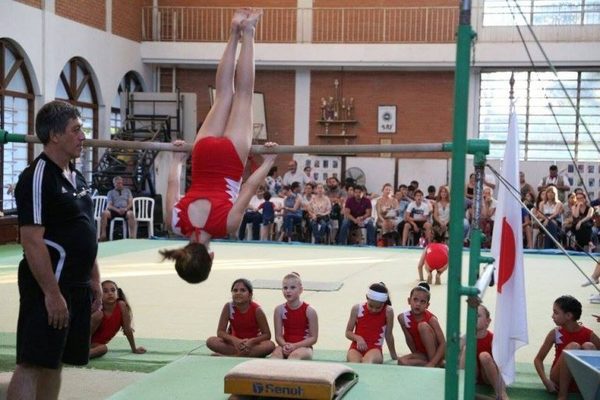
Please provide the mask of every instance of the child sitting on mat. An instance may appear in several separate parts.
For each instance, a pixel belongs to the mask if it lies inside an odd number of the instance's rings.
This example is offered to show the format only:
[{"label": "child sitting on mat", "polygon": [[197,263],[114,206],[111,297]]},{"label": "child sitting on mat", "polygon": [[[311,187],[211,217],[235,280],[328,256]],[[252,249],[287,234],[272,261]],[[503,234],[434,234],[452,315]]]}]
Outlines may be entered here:
[{"label": "child sitting on mat", "polygon": [[[492,354],[492,349],[493,333],[488,329],[491,322],[489,310],[485,306],[480,304],[477,311],[477,323],[476,327],[477,347],[476,359],[477,365],[477,383],[489,385],[495,388],[496,399],[503,400],[508,399],[504,382]],[[466,353],[466,337],[461,337],[461,346],[460,367],[465,369]]]},{"label": "child sitting on mat", "polygon": [[422,282],[411,290],[408,302],[411,309],[398,315],[398,320],[405,336],[407,345],[412,353],[398,358],[398,365],[436,367],[442,367],[444,363],[444,356],[446,341],[437,317],[427,310],[430,304],[430,286],[426,282]]},{"label": "child sitting on mat", "polygon": [[206,343],[208,348],[219,355],[251,357],[265,357],[273,352],[275,345],[271,340],[271,332],[264,312],[260,305],[253,301],[253,286],[249,280],[241,278],[234,281],[231,287],[232,301],[226,303],[222,310],[217,329],[217,336],[209,337]]},{"label": "child sitting on mat", "polygon": [[302,359],[311,360],[313,351],[312,346],[317,342],[318,336],[318,320],[316,311],[306,303],[300,300],[300,296],[303,290],[302,282],[298,273],[293,272],[283,277],[282,291],[287,302],[276,307],[274,314],[275,338],[278,345],[272,354],[272,358]]},{"label": "child sitting on mat", "polygon": [[[577,386],[572,384],[573,380],[562,353],[564,349],[593,350],[600,349],[600,340],[592,330],[578,323],[582,312],[582,304],[572,296],[565,295],[556,299],[553,305],[552,319],[557,326],[548,333],[534,360],[534,365],[548,392],[558,392],[557,399],[567,399],[570,390],[575,391]],[[555,349],[555,356],[551,368],[549,378],[545,373],[543,361],[553,345]]]},{"label": "child sitting on mat", "polygon": [[114,281],[106,280],[102,282],[103,297],[102,300],[102,309],[92,313],[91,320],[91,337],[90,358],[100,357],[108,352],[107,344],[116,334],[121,328],[127,339],[134,354],[142,354],[146,352],[145,347],[136,347],[135,341],[131,324],[132,318],[132,310],[123,292]]},{"label": "child sitting on mat", "polygon": [[445,230],[443,233],[438,227],[432,228],[433,234],[433,242],[427,245],[423,252],[418,265],[418,272],[420,281],[424,280],[423,270],[424,266],[428,274],[426,283],[431,284],[433,272],[435,269],[436,273],[435,285],[441,284],[441,274],[447,270],[448,266],[448,246],[444,243],[445,239]]},{"label": "child sitting on mat", "polygon": [[382,347],[385,340],[387,343],[388,349],[393,360],[397,359],[393,334],[394,311],[392,309],[387,287],[382,282],[371,284],[366,295],[366,302],[354,305],[352,308],[345,335],[352,343],[350,348],[347,353],[347,362],[382,364],[383,360]]}]

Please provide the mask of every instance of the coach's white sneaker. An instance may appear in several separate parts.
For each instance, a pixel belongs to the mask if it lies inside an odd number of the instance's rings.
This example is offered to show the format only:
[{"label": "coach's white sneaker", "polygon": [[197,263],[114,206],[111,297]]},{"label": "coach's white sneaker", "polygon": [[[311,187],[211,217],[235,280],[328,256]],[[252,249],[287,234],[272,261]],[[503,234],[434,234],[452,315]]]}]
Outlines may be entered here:
[{"label": "coach's white sneaker", "polygon": [[[591,285],[593,280],[589,279],[587,280],[581,284],[582,287],[586,287]],[[600,282],[597,280],[593,281],[595,284],[599,284]]]},{"label": "coach's white sneaker", "polygon": [[595,294],[590,297],[590,303],[595,304],[600,304],[600,294]]}]

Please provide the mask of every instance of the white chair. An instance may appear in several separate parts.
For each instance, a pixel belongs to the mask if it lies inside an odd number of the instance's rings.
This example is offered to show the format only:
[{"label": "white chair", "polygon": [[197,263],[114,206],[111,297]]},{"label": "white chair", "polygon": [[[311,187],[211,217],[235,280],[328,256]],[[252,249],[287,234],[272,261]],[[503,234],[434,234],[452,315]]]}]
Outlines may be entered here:
[{"label": "white chair", "polygon": [[111,219],[109,231],[109,240],[112,241],[113,239],[114,228],[115,222],[120,222],[122,227],[122,237],[123,239],[127,238],[127,230],[128,232],[127,226],[127,222],[125,218],[121,217],[115,217]]},{"label": "white chair", "polygon": [[154,221],[153,214],[154,216],[155,199],[148,197],[137,197],[133,199],[133,208],[134,218],[136,222],[136,230],[139,222],[148,222],[148,238],[154,236]]},{"label": "white chair", "polygon": [[92,197],[94,208],[94,219],[96,223],[97,231],[97,238],[100,238],[100,230],[102,214],[106,208],[107,204],[107,196],[99,195]]}]

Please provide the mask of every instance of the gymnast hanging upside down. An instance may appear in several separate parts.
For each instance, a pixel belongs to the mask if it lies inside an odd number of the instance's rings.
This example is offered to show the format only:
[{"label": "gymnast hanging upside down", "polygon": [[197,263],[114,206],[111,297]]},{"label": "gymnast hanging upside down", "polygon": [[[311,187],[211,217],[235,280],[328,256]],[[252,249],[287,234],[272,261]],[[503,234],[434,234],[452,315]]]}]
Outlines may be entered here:
[{"label": "gymnast hanging upside down", "polygon": [[[210,240],[215,237],[235,236],[249,202],[273,165],[276,154],[263,155],[263,164],[241,185],[241,179],[252,144],[252,103],[254,87],[254,38],[256,25],[263,11],[254,9],[239,9],[234,14],[231,25],[231,34],[217,69],[215,101],[196,137],[192,154],[192,181],[189,190],[180,198],[180,180],[181,168],[187,154],[181,152],[174,153],[173,162],[170,169],[167,193],[167,228],[176,233],[190,238],[190,243],[182,248],[174,250],[160,250],[164,258],[175,260],[175,267],[180,277],[190,283],[198,283],[206,280],[210,272],[214,255],[209,248]],[[236,68],[235,60],[237,45],[242,38],[241,50]],[[183,145],[183,141],[176,141],[174,145]],[[266,143],[266,147],[273,147],[275,143]]]}]

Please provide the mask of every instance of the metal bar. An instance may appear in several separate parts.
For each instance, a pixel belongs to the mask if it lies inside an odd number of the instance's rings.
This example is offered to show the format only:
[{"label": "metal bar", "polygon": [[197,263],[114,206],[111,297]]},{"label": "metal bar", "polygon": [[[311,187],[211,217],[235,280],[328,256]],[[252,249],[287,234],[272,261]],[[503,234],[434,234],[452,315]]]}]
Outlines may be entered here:
[{"label": "metal bar", "polygon": [[[401,144],[381,145],[377,144],[367,145],[346,145],[342,146],[332,145],[306,145],[302,146],[286,145],[280,145],[274,148],[266,147],[262,145],[253,145],[251,151],[255,154],[273,153],[280,154],[292,154],[303,153],[336,155],[337,154],[344,155],[356,153],[379,153],[424,152],[438,152],[449,151],[450,147],[450,143],[434,143],[430,144]],[[191,152],[193,145],[188,143],[182,146],[175,146],[171,143],[144,141],[127,141],[92,139],[86,139],[83,145],[89,147],[112,148],[140,150],[171,151],[180,151]],[[38,136],[30,135],[12,134],[0,129],[0,145],[11,142],[30,143],[40,143]]]}]

